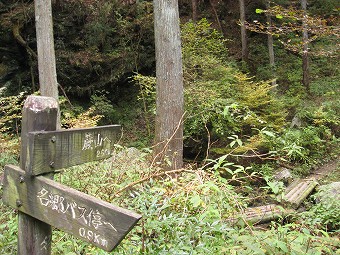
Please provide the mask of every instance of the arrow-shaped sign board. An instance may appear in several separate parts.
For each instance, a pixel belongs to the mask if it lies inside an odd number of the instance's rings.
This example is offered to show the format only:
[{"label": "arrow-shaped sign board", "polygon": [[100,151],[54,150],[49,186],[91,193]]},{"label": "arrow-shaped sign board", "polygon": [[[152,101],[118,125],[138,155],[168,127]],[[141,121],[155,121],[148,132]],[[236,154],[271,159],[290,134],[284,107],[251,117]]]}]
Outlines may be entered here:
[{"label": "arrow-shaped sign board", "polygon": [[38,175],[50,172],[54,172],[55,170],[111,157],[112,153],[112,148],[115,142],[117,142],[122,128],[118,125],[107,125],[109,126],[104,126],[89,128],[60,130],[54,131],[41,131],[28,133],[28,145],[26,166],[25,167],[27,172],[32,175]]},{"label": "arrow-shaped sign board", "polygon": [[48,224],[60,229],[107,251],[112,251],[139,220],[142,216],[133,212],[113,205],[109,203],[83,193],[42,176],[34,177],[27,175],[19,167],[8,165],[5,169],[3,197],[4,203]]}]

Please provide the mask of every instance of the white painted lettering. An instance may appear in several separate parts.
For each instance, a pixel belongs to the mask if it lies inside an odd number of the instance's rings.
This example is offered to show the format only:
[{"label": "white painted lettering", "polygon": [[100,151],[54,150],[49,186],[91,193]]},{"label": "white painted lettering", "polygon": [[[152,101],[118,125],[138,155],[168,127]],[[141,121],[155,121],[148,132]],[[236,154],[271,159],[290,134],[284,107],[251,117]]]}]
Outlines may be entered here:
[{"label": "white painted lettering", "polygon": [[89,230],[87,232],[87,239],[91,241],[92,241],[93,237],[93,231]]},{"label": "white painted lettering", "polygon": [[85,237],[85,232],[86,232],[85,228],[80,228],[79,231],[79,233],[81,237]]},{"label": "white painted lettering", "polygon": [[93,242],[96,243],[100,244],[100,240],[99,239],[100,235],[98,235],[95,233],[94,232],[94,237]]}]

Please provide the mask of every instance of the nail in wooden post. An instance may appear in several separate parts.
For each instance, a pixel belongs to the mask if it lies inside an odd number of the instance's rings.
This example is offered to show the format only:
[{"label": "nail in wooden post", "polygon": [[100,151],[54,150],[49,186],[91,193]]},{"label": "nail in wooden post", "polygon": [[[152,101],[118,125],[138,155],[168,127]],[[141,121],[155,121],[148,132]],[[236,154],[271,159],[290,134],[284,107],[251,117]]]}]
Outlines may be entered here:
[{"label": "nail in wooden post", "polygon": [[[52,131],[56,130],[57,126],[58,102],[52,97],[30,96],[26,100],[23,108],[22,117],[21,147],[20,160],[20,167],[27,172],[31,163],[30,160],[30,145],[28,133],[34,131]],[[20,212],[18,212],[18,254],[21,255],[51,255],[51,241],[52,233],[51,226],[30,216]],[[23,183],[25,178],[35,178],[32,176],[26,176],[22,179]],[[17,201],[17,206],[20,206],[21,201]],[[18,186],[21,180],[18,180]],[[26,193],[30,193],[29,189]],[[36,205],[30,205],[33,207]]]}]

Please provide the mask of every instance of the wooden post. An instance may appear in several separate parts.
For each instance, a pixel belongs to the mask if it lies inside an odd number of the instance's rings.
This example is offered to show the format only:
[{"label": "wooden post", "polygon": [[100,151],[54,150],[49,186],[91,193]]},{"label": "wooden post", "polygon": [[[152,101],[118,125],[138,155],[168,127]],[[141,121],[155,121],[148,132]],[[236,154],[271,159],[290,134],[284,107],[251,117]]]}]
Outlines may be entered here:
[{"label": "wooden post", "polygon": [[[51,131],[56,130],[57,126],[58,110],[58,102],[53,98],[49,97],[29,96],[26,100],[23,108],[22,117],[21,147],[20,162],[20,167],[26,171],[28,166],[30,165],[30,157],[29,138],[28,133],[34,131]],[[18,212],[18,255],[51,255],[51,241],[52,233],[51,226],[30,216],[20,212]],[[25,176],[22,180],[18,180],[24,182],[25,178],[34,178],[30,176]],[[17,206],[20,206],[21,201],[17,200]],[[31,191],[27,190],[27,194]]]}]

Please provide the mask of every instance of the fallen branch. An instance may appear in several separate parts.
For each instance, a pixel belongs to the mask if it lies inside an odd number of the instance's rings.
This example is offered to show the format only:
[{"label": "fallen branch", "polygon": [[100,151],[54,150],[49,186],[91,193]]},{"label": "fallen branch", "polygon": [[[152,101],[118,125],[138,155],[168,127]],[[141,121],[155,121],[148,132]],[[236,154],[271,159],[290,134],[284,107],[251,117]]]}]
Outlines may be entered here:
[{"label": "fallen branch", "polygon": [[14,37],[20,45],[24,47],[28,53],[30,55],[34,57],[35,58],[37,58],[37,54],[31,49],[27,43],[22,37],[20,34],[20,28],[19,24],[15,24],[13,27],[12,32]]},{"label": "fallen branch", "polygon": [[131,183],[127,185],[121,189],[117,191],[114,195],[115,196],[117,196],[124,191],[136,185],[151,179],[153,178],[157,178],[166,175],[171,175],[171,174],[184,172],[195,173],[195,171],[183,168],[181,169],[166,171],[164,171],[160,173],[158,173],[152,174],[148,176],[137,181]]},{"label": "fallen branch", "polygon": [[[155,164],[157,159],[162,156],[163,158],[165,154],[166,156],[166,151],[170,142],[172,141],[175,136],[177,132],[180,128],[183,122],[184,117],[186,113],[184,112],[179,122],[170,138],[168,139],[167,140],[161,151],[155,155],[153,160],[150,166],[151,167]],[[155,148],[157,147],[155,146],[160,146],[161,144],[165,142],[166,141],[162,141],[152,147]],[[159,160],[162,161],[162,158]]]}]

